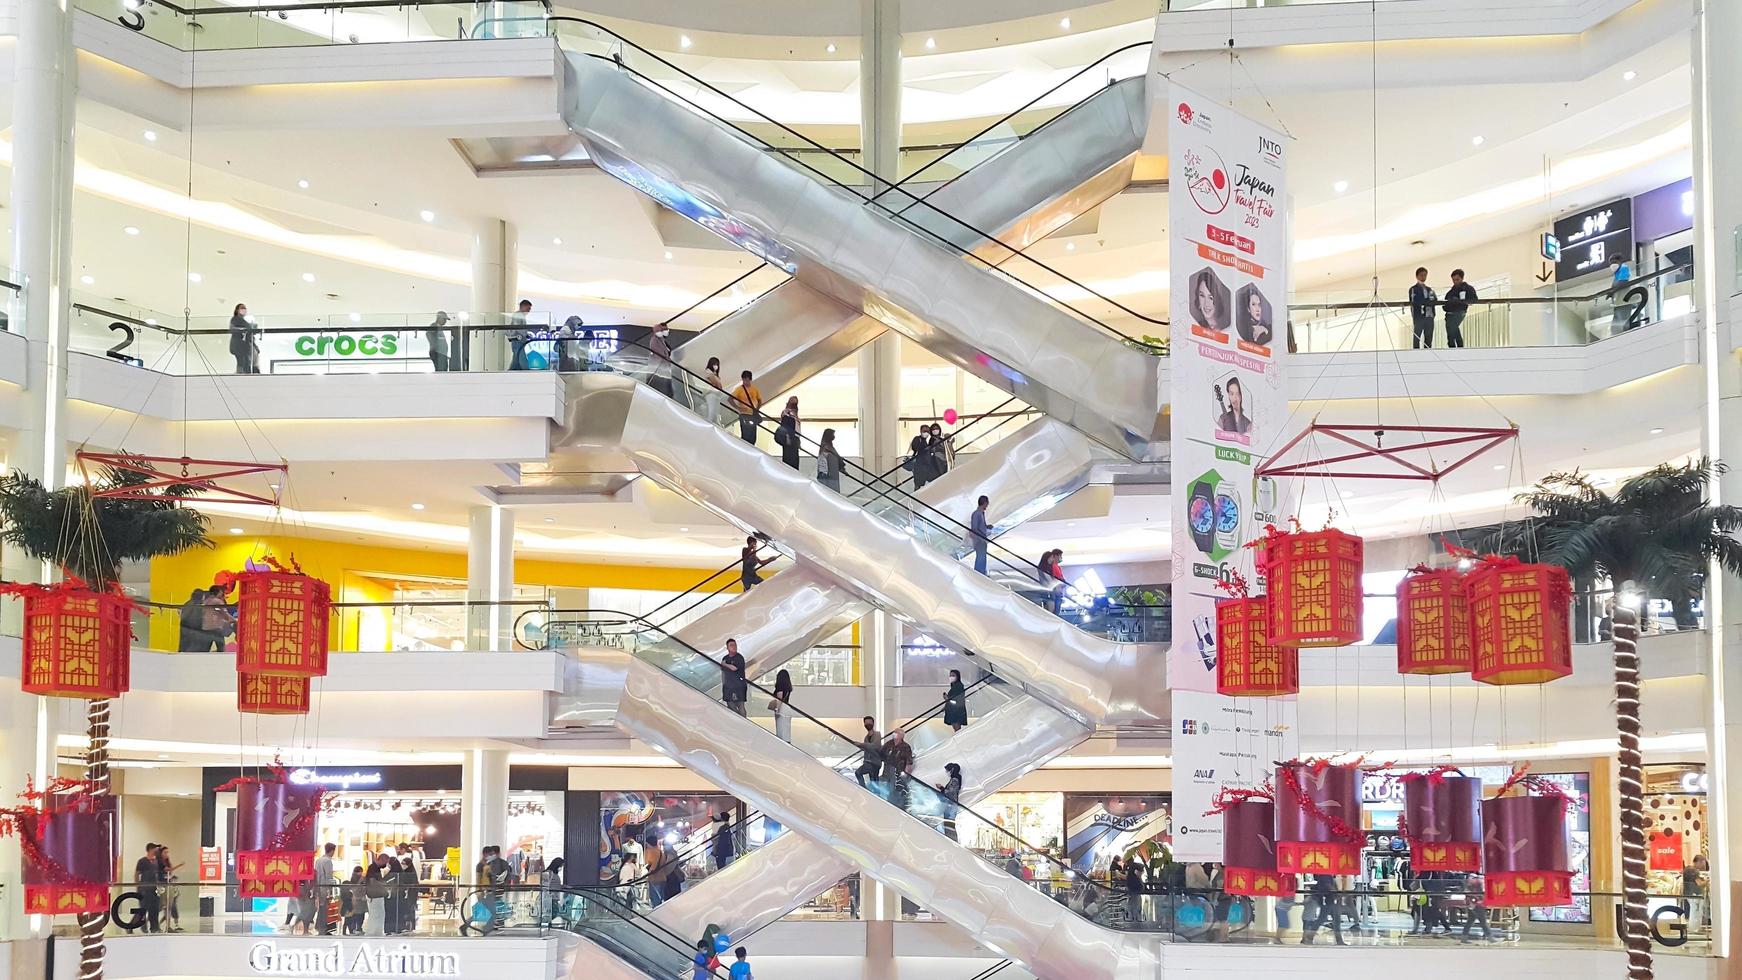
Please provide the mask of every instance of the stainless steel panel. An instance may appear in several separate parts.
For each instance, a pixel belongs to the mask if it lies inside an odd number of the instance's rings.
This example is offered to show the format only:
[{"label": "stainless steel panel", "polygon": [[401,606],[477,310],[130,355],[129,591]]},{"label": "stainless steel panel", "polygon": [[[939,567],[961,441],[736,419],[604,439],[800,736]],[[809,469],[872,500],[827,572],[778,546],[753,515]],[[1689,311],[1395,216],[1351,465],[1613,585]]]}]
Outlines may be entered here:
[{"label": "stainless steel panel", "polygon": [[565,948],[562,954],[563,960],[569,965],[559,975],[576,980],[650,980],[651,975],[632,966],[623,959],[587,937],[571,933],[558,933],[566,947],[572,942],[572,948]]},{"label": "stainless steel panel", "polygon": [[[1054,304],[1046,302],[988,269],[969,267],[954,250],[919,238],[911,229],[864,206],[857,194],[827,186],[597,59],[570,56],[575,81],[565,102],[566,117],[601,167],[638,186],[647,184],[636,168],[677,185],[740,226],[768,237],[801,281],[888,324],[984,380],[1063,420],[1115,451],[1139,458],[1146,452],[1161,396],[1156,383],[1157,358],[1133,349]],[[984,357],[982,340],[993,309],[1006,332],[1022,339]],[[940,294],[925,287],[945,265],[967,269],[972,275],[952,278],[961,291]],[[1078,370],[1057,370],[1086,358],[1103,366],[1091,380]],[[955,300],[940,306],[939,296]]]},{"label": "stainless steel panel", "polygon": [[648,665],[637,661],[630,666],[618,723],[625,732],[663,751],[710,782],[757,806],[796,832],[823,842],[868,874],[910,896],[982,942],[1034,966],[1037,975],[1088,980],[1133,976],[1142,952],[1125,937],[1076,917],[1059,903],[951,841],[900,809],[872,802],[858,786],[750,721],[732,716],[708,698]]},{"label": "stainless steel panel", "polygon": [[828,368],[885,330],[884,325],[793,279],[779,285],[674,351],[675,362],[700,374],[711,355],[721,359],[722,376],[734,384],[741,370],[752,370],[760,388],[772,398]]},{"label": "stainless steel panel", "polygon": [[676,637],[697,650],[712,654],[723,651],[726,639],[735,638],[746,661],[747,675],[753,678],[776,668],[864,615],[870,608],[816,566],[801,562],[732,599],[676,632]]},{"label": "stainless steel panel", "polygon": [[573,729],[580,728],[608,729],[614,724],[629,659],[628,653],[612,648],[582,648],[566,652],[564,666],[564,689],[553,697],[550,723],[554,727]]}]

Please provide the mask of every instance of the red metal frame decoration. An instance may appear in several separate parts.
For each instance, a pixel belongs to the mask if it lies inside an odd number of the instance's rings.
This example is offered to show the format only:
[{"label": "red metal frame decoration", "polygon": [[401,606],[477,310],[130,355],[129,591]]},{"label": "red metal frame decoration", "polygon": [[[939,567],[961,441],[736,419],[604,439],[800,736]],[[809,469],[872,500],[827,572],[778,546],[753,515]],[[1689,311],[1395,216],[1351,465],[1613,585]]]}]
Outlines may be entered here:
[{"label": "red metal frame decoration", "polygon": [[[278,505],[279,500],[222,484],[217,481],[252,475],[275,473],[280,474],[279,487],[288,471],[286,463],[271,464],[255,462],[174,457],[146,456],[133,454],[78,451],[75,457],[81,465],[88,462],[150,477],[146,482],[135,486],[95,491],[92,497],[168,501],[192,501],[217,503]],[[202,486],[204,492],[198,496],[157,492],[166,488],[186,485]],[[160,469],[152,464],[166,464],[179,468],[179,474]],[[199,467],[216,467],[212,472],[198,471]]]},{"label": "red metal frame decoration", "polygon": [[[1324,477],[1354,479],[1390,479],[1436,482],[1495,447],[1518,436],[1518,427],[1408,426],[1325,424],[1314,422],[1292,439],[1256,469],[1255,476],[1285,477]],[[1356,452],[1285,462],[1284,457],[1305,439],[1320,434],[1357,448]],[[1443,469],[1439,469],[1430,458],[1425,466],[1405,458],[1404,454],[1447,446],[1475,446]],[[1338,465],[1368,459],[1385,459],[1401,469],[1394,471],[1344,470]],[[1379,445],[1385,435],[1394,432],[1420,434],[1423,440],[1413,444],[1388,448]],[[1371,441],[1348,434],[1361,433],[1369,436]]]}]

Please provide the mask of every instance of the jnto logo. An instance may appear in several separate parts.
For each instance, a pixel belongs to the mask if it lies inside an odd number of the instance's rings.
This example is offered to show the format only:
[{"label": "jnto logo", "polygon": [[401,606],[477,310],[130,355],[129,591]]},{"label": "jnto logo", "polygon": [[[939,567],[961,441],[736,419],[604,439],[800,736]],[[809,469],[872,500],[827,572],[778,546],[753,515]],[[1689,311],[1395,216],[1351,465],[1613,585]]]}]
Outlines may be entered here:
[{"label": "jnto logo", "polygon": [[1178,105],[1177,114],[1182,124],[1189,126],[1192,122],[1194,115],[1193,111],[1189,104],[1182,102]]}]

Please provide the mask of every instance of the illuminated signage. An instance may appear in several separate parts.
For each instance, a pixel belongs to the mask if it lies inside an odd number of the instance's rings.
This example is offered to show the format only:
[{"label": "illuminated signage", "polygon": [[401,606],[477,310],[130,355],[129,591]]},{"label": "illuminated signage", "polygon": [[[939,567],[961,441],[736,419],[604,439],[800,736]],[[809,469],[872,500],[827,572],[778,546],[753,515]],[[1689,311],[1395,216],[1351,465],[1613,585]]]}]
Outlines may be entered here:
[{"label": "illuminated signage", "polygon": [[297,354],[304,357],[354,357],[393,356],[399,354],[399,339],[394,333],[372,334],[330,333],[297,335],[291,345]]},{"label": "illuminated signage", "polygon": [[248,964],[254,975],[308,978],[344,978],[457,977],[461,975],[458,954],[417,951],[405,942],[391,948],[382,944],[363,943],[348,950],[341,944],[302,945],[280,944],[274,940],[254,943],[249,952]]},{"label": "illuminated signage", "polygon": [[1680,781],[1680,789],[1682,793],[1693,795],[1705,795],[1708,791],[1708,777],[1706,773],[1701,771],[1689,771],[1681,774]]},{"label": "illuminated signage", "polygon": [[1634,245],[1631,199],[1623,198],[1557,219],[1553,226],[1553,234],[1560,246],[1556,267],[1556,280],[1563,282],[1608,269],[1610,260],[1615,257],[1631,262]]},{"label": "illuminated signage", "polygon": [[354,771],[342,773],[321,773],[311,769],[301,768],[290,771],[289,780],[294,785],[311,785],[349,789],[355,786],[370,787],[378,787],[383,783],[383,777],[381,771]]}]

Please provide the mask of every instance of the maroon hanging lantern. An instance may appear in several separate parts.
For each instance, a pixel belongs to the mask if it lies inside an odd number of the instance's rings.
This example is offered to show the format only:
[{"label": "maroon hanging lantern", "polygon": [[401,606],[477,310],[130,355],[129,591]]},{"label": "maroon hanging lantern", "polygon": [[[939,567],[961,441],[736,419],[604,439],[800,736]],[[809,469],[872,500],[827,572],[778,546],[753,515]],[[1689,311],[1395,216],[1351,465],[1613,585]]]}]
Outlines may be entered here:
[{"label": "maroon hanging lantern", "polygon": [[316,822],[324,793],[319,787],[295,786],[281,779],[277,781],[238,780],[233,786],[237,793],[235,864],[243,897],[276,897],[297,895],[300,884],[314,878]]},{"label": "maroon hanging lantern", "polygon": [[1453,569],[1428,569],[1421,567],[1405,577],[1397,587],[1397,640],[1398,672],[1405,674],[1433,674],[1467,672],[1472,668],[1472,637],[1469,614],[1469,601],[1464,575]]},{"label": "maroon hanging lantern", "polygon": [[1224,889],[1228,894],[1269,897],[1290,897],[1296,893],[1296,876],[1278,871],[1274,835],[1275,803],[1264,799],[1248,799],[1227,805],[1223,811]]},{"label": "maroon hanging lantern", "polygon": [[1486,903],[1492,907],[1570,905],[1573,901],[1571,886],[1572,873],[1568,855],[1567,802],[1564,796],[1519,796],[1500,796],[1482,803]]},{"label": "maroon hanging lantern", "polygon": [[1361,831],[1360,770],[1357,765],[1332,765],[1323,760],[1308,762],[1293,761],[1279,765],[1276,771],[1275,839],[1277,869],[1281,872],[1342,875],[1359,873],[1365,834]]},{"label": "maroon hanging lantern", "polygon": [[20,843],[24,910],[27,914],[94,914],[107,912],[116,856],[115,805],[113,797],[96,797],[87,781],[56,778],[40,793],[27,781],[21,805],[0,809],[0,836],[17,835]]},{"label": "maroon hanging lantern", "polygon": [[1482,865],[1481,811],[1482,779],[1436,772],[1403,774],[1400,778],[1405,796],[1401,828],[1410,845],[1411,867],[1416,871],[1478,872]]}]

